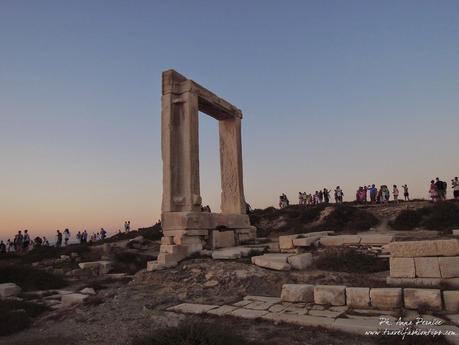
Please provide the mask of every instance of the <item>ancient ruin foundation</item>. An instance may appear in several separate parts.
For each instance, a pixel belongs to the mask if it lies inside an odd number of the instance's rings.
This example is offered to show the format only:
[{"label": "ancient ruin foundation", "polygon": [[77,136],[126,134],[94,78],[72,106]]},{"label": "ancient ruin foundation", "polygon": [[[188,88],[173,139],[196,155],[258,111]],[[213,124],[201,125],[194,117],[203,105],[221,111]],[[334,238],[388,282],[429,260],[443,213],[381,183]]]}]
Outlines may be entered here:
[{"label": "ancient ruin foundation", "polygon": [[[163,174],[162,222],[163,234],[160,253],[155,268],[175,266],[180,260],[191,254],[202,250],[233,246],[253,240],[256,235],[256,229],[250,225],[249,218],[246,212],[243,184],[241,135],[242,112],[233,105],[191,80],[173,70],[169,70],[162,73],[162,104],[161,119]],[[221,179],[221,213],[201,212],[201,205],[199,169],[199,111],[215,118],[219,123]]]}]

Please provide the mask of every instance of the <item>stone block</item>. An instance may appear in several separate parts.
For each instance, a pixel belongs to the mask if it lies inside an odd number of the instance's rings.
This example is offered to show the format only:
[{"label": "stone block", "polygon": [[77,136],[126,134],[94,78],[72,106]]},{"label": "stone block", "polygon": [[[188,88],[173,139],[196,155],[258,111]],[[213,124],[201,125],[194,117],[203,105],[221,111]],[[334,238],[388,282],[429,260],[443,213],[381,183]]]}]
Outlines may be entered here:
[{"label": "stone block", "polygon": [[287,235],[285,236],[279,236],[279,246],[281,251],[284,250],[294,249],[294,247],[293,240],[297,238],[298,238],[299,235]]},{"label": "stone block", "polygon": [[390,242],[389,249],[392,257],[410,257],[408,258],[417,257],[432,257],[437,256],[437,247],[434,241],[409,241],[405,242]]},{"label": "stone block", "polygon": [[268,251],[273,253],[277,253],[281,251],[280,250],[279,242],[270,242],[266,243],[266,245],[268,247]]},{"label": "stone block", "polygon": [[449,240],[438,240],[434,241],[437,248],[437,256],[458,256],[459,254],[459,240],[457,239],[451,239]]},{"label": "stone block", "polygon": [[211,309],[215,309],[219,307],[218,305],[198,304],[187,303],[183,303],[169,308],[166,310],[170,311],[188,314],[200,314],[205,313],[211,310]]},{"label": "stone block", "polygon": [[229,315],[241,318],[248,319],[255,319],[259,318],[268,313],[268,311],[264,310],[254,310],[241,308],[233,311],[228,314]]},{"label": "stone block", "polygon": [[62,301],[61,299],[62,305],[63,307],[69,306],[75,304],[80,304],[84,302],[88,297],[89,296],[85,294],[75,293],[70,293],[72,294],[67,294],[62,296]]},{"label": "stone block", "polygon": [[212,248],[222,248],[233,247],[236,245],[234,231],[212,231]]},{"label": "stone block", "polygon": [[14,283],[4,283],[0,284],[0,298],[4,298],[9,297],[16,296],[21,293],[21,288],[17,285]]},{"label": "stone block", "polygon": [[394,236],[392,235],[381,235],[375,234],[373,235],[361,235],[361,238],[360,245],[385,245],[393,241]]},{"label": "stone block", "polygon": [[95,295],[96,293],[96,291],[92,288],[87,287],[87,288],[82,289],[80,292],[80,293],[88,295]]},{"label": "stone block", "polygon": [[309,237],[301,238],[297,238],[293,240],[293,246],[296,247],[309,247],[315,245],[313,244],[322,238],[318,236],[315,237]]},{"label": "stone block", "polygon": [[384,310],[388,310],[402,307],[402,288],[370,288],[370,300],[372,307]]},{"label": "stone block", "polygon": [[206,313],[213,315],[219,316],[223,316],[228,314],[237,309],[238,309],[238,307],[226,305],[224,305],[215,309],[211,309]]},{"label": "stone block", "polygon": [[439,278],[441,277],[438,257],[416,257],[414,259],[415,263],[415,267],[416,277],[423,278]]},{"label": "stone block", "polygon": [[415,267],[414,258],[391,257],[390,260],[390,276],[393,277],[398,278],[402,277],[413,278],[415,277]]},{"label": "stone block", "polygon": [[235,247],[233,248],[227,248],[213,251],[212,254],[212,258],[214,259],[227,260],[231,260],[238,259],[242,257],[241,251],[239,248]]},{"label": "stone block", "polygon": [[258,266],[271,269],[276,270],[286,271],[291,269],[291,266],[288,264],[287,259],[292,254],[265,254],[260,256],[255,256],[251,258],[252,263]]},{"label": "stone block", "polygon": [[444,278],[458,278],[459,276],[459,256],[457,257],[440,257],[438,258],[439,262],[441,277]]},{"label": "stone block", "polygon": [[280,322],[285,323],[292,324],[304,327],[320,327],[331,328],[335,320],[333,318],[321,317],[317,316],[303,315],[288,313],[269,313],[262,316],[262,319],[272,321],[276,323]]},{"label": "stone block", "polygon": [[370,288],[364,287],[347,287],[346,290],[346,295],[347,305],[354,308],[368,308],[370,305]]},{"label": "stone block", "polygon": [[388,277],[387,276],[386,281],[387,284],[392,286],[403,287],[405,286],[410,287],[414,286],[419,287],[429,287],[427,288],[439,287],[441,283],[442,285],[443,279],[439,278],[400,278]]},{"label": "stone block", "polygon": [[459,291],[443,291],[443,296],[445,308],[446,311],[455,313],[459,312]]},{"label": "stone block", "polygon": [[282,288],[281,296],[281,300],[285,302],[306,302],[306,303],[314,301],[314,286],[307,284],[284,284]]},{"label": "stone block", "polygon": [[337,306],[341,306],[346,304],[346,297],[345,293],[346,287],[344,286],[322,285],[316,285],[314,288],[314,301],[316,304],[320,304]]},{"label": "stone block", "polygon": [[321,237],[320,242],[321,245],[326,246],[336,246],[353,245],[357,245],[360,243],[361,237],[357,235],[340,235],[336,236],[331,236]]},{"label": "stone block", "polygon": [[404,302],[405,308],[409,309],[413,309],[428,308],[431,310],[437,311],[442,309],[442,304],[441,289],[423,289],[409,288],[405,288],[403,292],[404,296]]},{"label": "stone block", "polygon": [[87,262],[83,262],[78,264],[81,270],[82,269],[88,269],[97,271],[99,275],[106,274],[110,271],[112,267],[112,263],[110,261],[106,261],[102,260],[104,261]]},{"label": "stone block", "polygon": [[303,254],[295,255],[287,257],[287,261],[293,269],[302,270],[309,268],[312,265],[313,261],[312,254],[310,253],[305,253]]}]

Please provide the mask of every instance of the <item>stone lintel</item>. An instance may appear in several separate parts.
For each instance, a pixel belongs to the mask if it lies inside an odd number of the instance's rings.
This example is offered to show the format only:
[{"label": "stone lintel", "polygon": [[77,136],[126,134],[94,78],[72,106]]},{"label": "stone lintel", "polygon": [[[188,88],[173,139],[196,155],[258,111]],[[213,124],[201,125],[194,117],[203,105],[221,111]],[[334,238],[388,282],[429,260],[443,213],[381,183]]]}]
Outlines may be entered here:
[{"label": "stone lintel", "polygon": [[219,97],[212,92],[195,82],[178,73],[174,70],[168,70],[163,72],[162,85],[162,95],[171,94],[180,95],[187,92],[191,92],[198,95],[199,110],[219,120],[222,120],[230,118],[242,118],[242,111],[227,101]]}]

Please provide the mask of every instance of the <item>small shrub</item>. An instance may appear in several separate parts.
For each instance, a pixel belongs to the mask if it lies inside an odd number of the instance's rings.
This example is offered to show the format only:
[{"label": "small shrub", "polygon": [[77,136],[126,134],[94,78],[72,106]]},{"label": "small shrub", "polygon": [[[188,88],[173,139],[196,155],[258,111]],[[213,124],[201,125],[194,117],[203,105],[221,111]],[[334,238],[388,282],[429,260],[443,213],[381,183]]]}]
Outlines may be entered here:
[{"label": "small shrub", "polygon": [[31,325],[31,320],[24,310],[14,310],[0,313],[0,336],[9,335],[20,331],[27,328]]},{"label": "small shrub", "polygon": [[417,210],[402,210],[399,214],[394,220],[389,223],[392,228],[396,230],[410,230],[419,227],[422,221],[422,213]]},{"label": "small shrub", "polygon": [[350,231],[360,231],[367,230],[375,226],[379,223],[378,219],[374,215],[367,211],[362,209],[343,204],[340,204],[335,206],[333,211],[324,219],[323,223],[314,228],[317,230],[328,230],[337,232]]},{"label": "small shrub", "polygon": [[316,267],[323,270],[339,272],[358,273],[371,273],[389,270],[388,260],[379,259],[375,256],[361,253],[351,249],[328,249],[321,253],[315,262]]},{"label": "small shrub", "polygon": [[25,301],[5,300],[0,300],[0,336],[3,336],[15,333],[24,329],[31,325],[31,318],[36,317],[48,310],[48,307],[34,303]]},{"label": "small shrub", "polygon": [[422,227],[427,229],[445,231],[450,230],[459,226],[459,208],[454,202],[438,202],[431,206],[424,207],[416,210],[403,210],[390,224],[391,227],[397,230],[411,230],[418,227]]},{"label": "small shrub", "polygon": [[52,246],[39,246],[41,247],[36,247],[34,248],[25,255],[21,256],[21,262],[25,263],[29,263],[41,261],[47,259],[51,259],[58,258],[62,253],[60,249]]},{"label": "small shrub", "polygon": [[20,286],[24,291],[56,289],[61,288],[67,285],[63,277],[36,268],[21,264],[17,264],[15,265],[8,265],[0,266],[0,283],[13,282]]},{"label": "small shrub", "polygon": [[135,253],[129,252],[119,252],[114,255],[114,272],[125,272],[131,274],[133,274],[146,267],[148,261],[155,260],[156,258],[155,256],[141,255]]},{"label": "small shrub", "polygon": [[181,323],[178,327],[171,327],[157,330],[147,337],[135,339],[131,345],[247,345],[249,344],[243,337],[238,335],[232,330],[216,324],[212,324],[192,322]]},{"label": "small shrub", "polygon": [[449,230],[454,228],[459,227],[459,207],[455,204],[451,202],[439,202],[430,207],[430,211],[422,222],[422,226],[428,229],[437,230]]}]

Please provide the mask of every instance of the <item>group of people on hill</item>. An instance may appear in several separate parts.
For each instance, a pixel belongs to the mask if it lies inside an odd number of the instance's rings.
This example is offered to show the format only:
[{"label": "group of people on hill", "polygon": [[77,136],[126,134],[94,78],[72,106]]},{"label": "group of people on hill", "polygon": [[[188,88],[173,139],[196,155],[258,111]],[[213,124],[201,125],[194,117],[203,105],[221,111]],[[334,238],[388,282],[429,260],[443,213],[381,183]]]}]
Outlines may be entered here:
[{"label": "group of people on hill", "polygon": [[[447,196],[447,182],[443,181],[436,177],[435,180],[431,180],[430,185],[429,192],[431,200],[434,202],[446,200]],[[459,178],[455,176],[455,178],[451,180],[452,187],[453,191],[453,198],[459,202]]]},{"label": "group of people on hill", "polygon": [[23,231],[19,230],[17,234],[14,236],[13,240],[9,239],[5,243],[2,239],[0,242],[0,254],[10,253],[25,254],[35,247],[42,246],[49,246],[49,240],[45,237],[41,237],[37,236],[32,241],[28,230]]},{"label": "group of people on hill", "polygon": [[[314,193],[298,192],[299,205],[316,205],[322,203],[330,203],[330,191],[326,188],[322,189]],[[340,190],[339,185],[335,191],[335,202],[340,202],[340,197],[342,201],[343,194],[341,188]]]},{"label": "group of people on hill", "polygon": [[[366,186],[361,186],[357,189],[356,194],[356,201],[359,203],[364,204],[368,203],[368,196],[371,204],[377,204],[375,203],[386,204],[390,201],[390,191],[388,185],[381,185],[379,189],[374,184]],[[392,187],[392,194],[394,202],[398,203],[399,199],[400,191],[395,183]],[[402,185],[403,191],[404,200],[409,202],[409,189],[406,183],[405,185]]]},{"label": "group of people on hill", "polygon": [[[19,255],[26,254],[35,247],[50,246],[49,240],[44,235],[43,237],[37,236],[32,241],[28,230],[20,231],[15,235],[13,240],[9,239],[5,243],[2,239],[0,242],[0,254],[10,253],[14,253]],[[54,246],[58,248],[68,245],[71,238],[70,230],[67,228],[62,232],[59,230],[56,231],[56,240]],[[89,239],[89,242],[96,242],[107,238],[107,231],[102,227],[99,232],[92,234]],[[78,231],[76,238],[80,244],[88,243],[88,234],[87,229],[83,231]]]},{"label": "group of people on hill", "polygon": [[[410,198],[409,188],[407,184],[401,185],[401,192],[396,184],[392,185],[392,191],[391,191],[387,185],[382,185],[378,188],[373,184],[358,187],[355,198],[356,202],[362,204],[385,204],[389,203],[392,194],[392,199],[395,203],[399,203],[399,197],[402,191],[404,200],[409,202]],[[329,203],[331,190],[324,188],[314,193],[298,192],[298,201],[299,205],[315,205],[323,203]],[[437,178],[431,181],[430,186],[429,193],[432,201],[446,200],[447,192],[447,183]],[[459,201],[459,179],[456,177],[451,180],[454,199]],[[337,186],[334,191],[334,198],[336,203],[342,203],[344,194],[341,188]],[[290,205],[289,200],[286,194],[282,193],[279,197],[279,208],[284,208]]]}]

